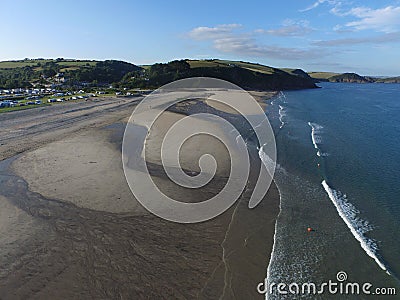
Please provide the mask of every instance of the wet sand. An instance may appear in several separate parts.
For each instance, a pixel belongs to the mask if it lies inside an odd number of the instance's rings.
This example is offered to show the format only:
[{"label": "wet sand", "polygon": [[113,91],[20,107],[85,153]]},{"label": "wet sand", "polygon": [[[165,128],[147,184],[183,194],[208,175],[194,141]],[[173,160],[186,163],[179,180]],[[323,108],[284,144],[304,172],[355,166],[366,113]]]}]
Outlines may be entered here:
[{"label": "wet sand", "polygon": [[[99,299],[198,298],[203,299],[264,298],[256,292],[257,283],[264,280],[272,246],[275,220],[279,209],[279,194],[273,184],[264,200],[253,210],[247,209],[247,203],[256,179],[257,159],[252,162],[252,172],[247,190],[236,204],[217,218],[198,224],[177,224],[162,220],[147,212],[131,194],[123,174],[120,149],[124,126],[138,98],[114,100],[105,99],[92,105],[88,103],[35,113],[19,114],[17,118],[0,119],[0,123],[8,128],[27,130],[27,134],[9,131],[0,135],[3,159],[21,153],[15,160],[0,163],[0,193],[1,217],[0,237],[1,249],[0,295],[6,299],[94,298]],[[201,192],[189,189],[174,189],[159,164],[156,156],[150,160],[154,177],[158,184],[183,199],[198,201],[219,191],[224,183],[224,170]],[[159,128],[198,109],[193,106],[167,113]],[[189,155],[185,160],[187,168],[194,168]],[[192,150],[204,141],[193,141]],[[155,145],[163,130],[159,134],[154,133]],[[217,151],[223,158],[223,148]]]}]

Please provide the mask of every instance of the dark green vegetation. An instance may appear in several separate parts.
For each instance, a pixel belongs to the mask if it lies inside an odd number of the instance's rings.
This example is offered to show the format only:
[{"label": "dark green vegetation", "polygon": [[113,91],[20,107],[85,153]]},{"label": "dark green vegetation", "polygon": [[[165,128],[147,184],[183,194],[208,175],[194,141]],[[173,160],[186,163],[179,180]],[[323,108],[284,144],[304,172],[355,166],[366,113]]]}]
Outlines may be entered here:
[{"label": "dark green vegetation", "polygon": [[325,72],[311,72],[307,74],[317,81],[341,82],[354,83],[400,83],[400,77],[394,77],[382,78],[366,76],[362,76],[358,74],[354,73],[342,73],[344,74]]},{"label": "dark green vegetation", "polygon": [[37,87],[42,87],[48,84],[60,84],[75,85],[83,82],[96,85],[102,83],[110,83],[120,81],[124,75],[130,72],[141,70],[141,68],[127,62],[112,60],[100,61],[78,60],[67,60],[60,58],[55,60],[43,59],[27,59],[20,61],[10,61],[0,62],[0,89],[22,88]]},{"label": "dark green vegetation", "polygon": [[157,87],[175,80],[193,77],[211,77],[226,80],[235,84],[245,89],[268,90],[286,90],[295,89],[316,88],[313,79],[278,69],[258,64],[236,61],[214,60],[180,60],[162,64],[158,63],[146,68],[145,70],[133,72],[125,75],[123,79],[119,84],[120,87],[135,88],[133,87],[150,88]]},{"label": "dark green vegetation", "polygon": [[90,60],[76,60],[60,58],[56,59],[28,59],[16,61],[8,61],[0,62],[0,89],[24,88],[57,86],[62,89],[77,86],[103,86],[112,84],[114,88],[156,88],[164,84],[180,79],[194,77],[213,77],[229,81],[236,84],[245,89],[270,90],[285,90],[311,88],[315,88],[315,82],[321,81],[342,82],[376,82],[399,83],[400,77],[386,78],[377,78],[361,76],[354,73],[346,73],[342,74],[325,72],[313,72],[307,73],[300,69],[279,69],[254,63],[213,59],[209,60],[178,60],[167,63],[159,63],[139,67],[128,62],[113,60],[100,61]]},{"label": "dark green vegetation", "polygon": [[69,60],[60,58],[55,60],[47,59],[28,59],[17,61],[0,62],[0,89],[39,87],[54,85],[61,87],[76,86],[83,84],[93,86],[111,84],[116,88],[155,88],[178,79],[201,76],[219,78],[232,82],[246,89],[271,90],[278,90],[312,88],[316,87],[311,78],[304,76],[305,72],[290,72],[254,63],[219,60],[184,60],[161,63],[141,67],[122,61],[109,60],[103,61],[81,60]]}]

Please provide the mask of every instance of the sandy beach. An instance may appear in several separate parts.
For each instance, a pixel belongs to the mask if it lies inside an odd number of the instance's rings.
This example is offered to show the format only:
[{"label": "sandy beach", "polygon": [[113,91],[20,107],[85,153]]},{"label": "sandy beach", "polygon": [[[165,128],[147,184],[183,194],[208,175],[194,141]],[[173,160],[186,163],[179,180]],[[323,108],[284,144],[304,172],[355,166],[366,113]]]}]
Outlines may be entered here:
[{"label": "sandy beach", "polygon": [[[264,298],[256,292],[256,285],[264,280],[272,247],[275,221],[279,210],[279,193],[273,183],[261,204],[251,211],[247,206],[249,197],[254,186],[258,161],[254,160],[247,190],[231,208],[217,218],[197,224],[179,224],[165,221],[151,214],[140,205],[131,192],[124,177],[121,159],[121,144],[126,121],[141,97],[129,98],[107,98],[80,103],[60,105],[1,115],[0,124],[5,130],[1,133],[0,196],[1,215],[0,240],[2,252],[0,276],[0,294],[6,298],[55,299],[95,298],[100,299],[123,299],[174,298],[223,299]],[[210,103],[203,102],[196,105],[171,110],[161,116],[149,137],[146,158],[152,169],[154,179],[162,190],[174,195],[177,200],[201,201],[218,192],[223,186],[230,166],[226,151],[218,142],[201,137],[192,140],[183,148],[182,164],[186,170],[197,171],[197,161],[205,144],[219,161],[216,179],[200,191],[176,187],[166,176],[160,164],[158,148],[169,125]],[[210,105],[215,110],[225,111],[221,107]]]}]

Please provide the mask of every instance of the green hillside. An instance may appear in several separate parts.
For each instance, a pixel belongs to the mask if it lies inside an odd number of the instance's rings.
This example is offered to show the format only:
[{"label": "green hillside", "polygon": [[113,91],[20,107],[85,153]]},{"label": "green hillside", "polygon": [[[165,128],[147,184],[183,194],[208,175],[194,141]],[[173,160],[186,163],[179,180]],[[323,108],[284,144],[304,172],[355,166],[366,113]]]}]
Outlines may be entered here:
[{"label": "green hillside", "polygon": [[113,60],[98,61],[94,60],[82,60],[58,58],[54,59],[44,59],[40,58],[0,62],[0,89],[25,88],[52,86],[56,85],[62,87],[88,85],[95,86],[111,84],[116,87],[138,88],[155,88],[178,79],[200,76],[219,78],[232,82],[246,89],[273,90],[286,90],[310,88],[316,88],[315,82],[320,81],[358,83],[400,83],[400,77],[382,78],[363,76],[353,73],[315,72],[306,72],[300,69],[284,68],[280,69],[249,62],[214,59],[200,60],[178,60],[167,63],[158,63],[151,65],[137,66],[128,62]]},{"label": "green hillside", "polygon": [[282,70],[258,64],[240,61],[233,61],[213,59],[211,60],[186,60],[174,61],[163,64],[155,64],[148,68],[143,72],[134,72],[126,75],[120,83],[119,86],[128,88],[139,87],[147,88],[156,87],[180,79],[194,77],[211,77],[226,80],[236,84],[245,89],[270,90],[285,90],[311,88],[317,88],[311,78],[305,78],[296,74],[290,74]]},{"label": "green hillside", "polygon": [[290,74],[302,77],[309,79],[313,79],[312,78],[308,73],[301,69],[295,69],[285,68],[280,69]]},{"label": "green hillside", "polygon": [[24,88],[53,85],[64,86],[78,85],[83,83],[92,85],[107,84],[112,84],[116,87],[132,87],[155,88],[178,79],[201,76],[219,78],[232,82],[246,89],[271,90],[284,90],[310,88],[316,87],[312,79],[303,71],[298,69],[287,71],[255,63],[214,59],[210,60],[186,60],[174,61],[164,64],[158,63],[141,67],[126,62],[113,60],[100,61],[90,60],[59,59],[30,59],[0,62],[0,89],[7,89],[20,87]]},{"label": "green hillside", "polygon": [[191,68],[215,67],[223,67],[227,68],[236,66],[245,69],[266,74],[273,74],[275,69],[271,67],[266,66],[254,63],[245,62],[241,61],[233,61],[225,60],[214,59],[210,60],[187,60],[187,61],[190,65]]},{"label": "green hillside", "polygon": [[333,76],[339,75],[341,73],[327,72],[308,72],[308,73],[310,76],[311,77],[318,80],[329,80],[327,79]]},{"label": "green hillside", "polygon": [[121,80],[124,75],[130,72],[142,70],[141,68],[132,64],[126,62],[113,60],[100,61],[88,60],[76,60],[59,58],[57,59],[28,59],[16,61],[6,61],[0,62],[0,89],[20,88],[26,88],[36,86],[43,86],[47,84],[63,83],[67,81],[70,84],[85,82],[90,83],[111,83]]}]

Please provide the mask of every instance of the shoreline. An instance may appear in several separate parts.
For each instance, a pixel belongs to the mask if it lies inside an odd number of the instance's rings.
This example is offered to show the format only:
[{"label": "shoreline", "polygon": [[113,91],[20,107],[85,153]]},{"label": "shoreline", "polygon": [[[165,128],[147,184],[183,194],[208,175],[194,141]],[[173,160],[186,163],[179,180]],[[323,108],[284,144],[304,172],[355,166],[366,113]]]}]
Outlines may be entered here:
[{"label": "shoreline", "polygon": [[[64,271],[54,278],[24,278],[24,267],[17,273],[25,279],[19,285],[18,295],[29,295],[30,288],[19,286],[24,282],[32,287],[38,284],[45,287],[34,295],[57,295],[59,286],[66,282],[80,286],[82,295],[93,295],[92,277],[100,282],[95,294],[112,296],[107,288],[111,283],[109,276],[119,276],[118,288],[120,292],[134,294],[140,298],[149,295],[157,296],[163,291],[172,297],[181,298],[192,297],[203,298],[238,295],[251,295],[256,298],[264,298],[256,292],[256,285],[265,279],[272,251],[280,200],[276,185],[272,183],[267,195],[257,208],[251,210],[247,208],[247,193],[251,192],[251,187],[239,201],[223,214],[212,220],[198,224],[185,225],[172,223],[160,220],[139,207],[120,203],[117,211],[113,210],[118,200],[117,190],[107,188],[107,180],[117,187],[126,183],[111,173],[99,183],[100,176],[89,174],[100,174],[106,166],[101,166],[101,158],[113,161],[113,157],[121,157],[118,151],[121,132],[115,126],[126,121],[126,112],[116,111],[111,118],[105,119],[101,116],[94,126],[89,122],[91,126],[63,136],[62,140],[46,142],[21,154],[13,168],[28,181],[29,188],[21,186],[17,195],[7,194],[17,206],[24,207],[23,212],[43,221],[61,245],[65,245],[65,249],[54,253],[46,252],[35,259],[40,273],[50,274],[56,270],[45,270],[39,266],[41,261],[54,262],[67,255],[70,267],[74,267],[77,277],[66,280]],[[84,262],[88,259],[101,265],[106,263],[101,257],[89,255],[91,251],[103,253],[103,257],[113,262],[113,267],[105,273],[99,269],[94,273],[93,267]],[[92,195],[98,186],[105,188],[109,194],[99,191],[96,197],[97,202],[77,201],[84,194]],[[0,286],[0,290],[5,296],[11,291],[6,288],[14,281],[10,276]],[[76,164],[82,164],[78,173],[90,175],[86,183],[76,179]],[[217,180],[203,196],[213,192],[223,181]],[[70,239],[78,239],[78,248],[68,246]],[[161,172],[157,177],[158,181],[168,187]],[[68,202],[62,195],[76,193]],[[140,287],[150,285],[153,290],[140,291]],[[74,180],[64,189],[58,184]],[[130,255],[124,259],[120,253],[127,250]],[[23,183],[10,181],[11,186],[16,187]],[[43,243],[51,250],[52,240]],[[98,152],[91,150],[101,148],[110,152]],[[142,270],[144,278],[137,277],[138,270]],[[146,262],[145,257],[152,257],[154,262]],[[64,295],[76,295],[77,289]],[[153,283],[147,280],[146,276],[153,276]],[[120,195],[121,201],[126,197],[125,192]],[[111,203],[106,203],[107,198],[114,199]],[[195,284],[190,278],[199,278]],[[64,168],[69,171],[62,177]],[[19,201],[26,198],[31,200],[27,202]],[[63,261],[57,264],[62,269]],[[81,271],[80,264],[87,269]],[[114,241],[111,246],[106,240]],[[29,175],[26,170],[34,170]],[[123,274],[130,278],[122,279]],[[40,170],[47,168],[45,174]],[[31,209],[34,204],[38,209]],[[197,194],[196,199],[202,198]]]},{"label": "shoreline", "polygon": [[[271,282],[271,273],[272,263],[276,254],[276,243],[277,239],[278,221],[279,218],[282,210],[281,205],[282,198],[281,197],[281,192],[278,185],[275,181],[275,179],[274,178],[273,183],[276,187],[278,191],[279,197],[279,211],[276,217],[275,223],[274,226],[273,243],[269,258],[265,280],[268,284],[268,286]],[[271,295],[268,291],[265,295],[265,299],[268,300],[268,295]]]}]

